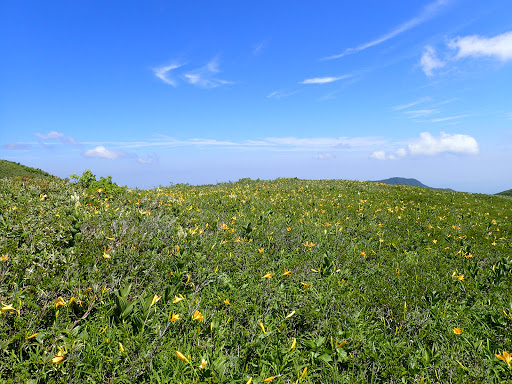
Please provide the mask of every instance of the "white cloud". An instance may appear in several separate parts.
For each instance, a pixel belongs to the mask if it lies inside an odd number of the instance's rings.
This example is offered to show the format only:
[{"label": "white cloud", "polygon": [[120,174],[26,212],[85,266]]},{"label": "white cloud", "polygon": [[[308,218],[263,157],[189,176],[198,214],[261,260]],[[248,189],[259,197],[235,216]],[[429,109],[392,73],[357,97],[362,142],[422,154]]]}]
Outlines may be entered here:
[{"label": "white cloud", "polygon": [[139,157],[137,158],[137,162],[141,164],[152,164],[158,162],[158,157],[155,155],[149,155],[145,157]]},{"label": "white cloud", "polygon": [[456,57],[457,59],[469,57],[482,57],[486,56],[496,58],[503,61],[512,60],[512,31],[510,31],[490,38],[474,35],[462,37],[458,37],[452,40],[448,43],[448,47],[455,50],[458,50]]},{"label": "white cloud", "polygon": [[377,160],[386,160],[387,158],[386,152],[382,150],[377,151],[373,152],[371,156],[370,157]]},{"label": "white cloud", "polygon": [[169,76],[169,72],[182,66],[183,65],[176,64],[172,64],[170,65],[158,68],[154,68],[153,71],[156,77],[157,77],[167,84],[171,85],[175,87],[177,85],[174,79],[173,79]]},{"label": "white cloud", "polygon": [[336,158],[337,157],[333,154],[328,152],[329,153],[319,153],[313,158],[320,160],[328,160]]},{"label": "white cloud", "polygon": [[298,93],[298,91],[287,92],[279,91],[275,91],[266,96],[268,98],[270,98],[279,99],[291,96]]},{"label": "white cloud", "polygon": [[56,131],[52,131],[47,134],[35,133],[34,132],[34,136],[35,136],[41,140],[48,140],[53,139],[58,140],[63,143],[66,144],[77,144],[77,142],[72,137],[64,135],[63,133],[60,133]]},{"label": "white cloud", "polygon": [[32,146],[30,144],[16,143],[6,143],[8,144],[3,144],[2,147],[6,149],[23,150],[30,149]]},{"label": "white cloud", "polygon": [[254,46],[253,49],[252,53],[255,57],[256,56],[260,55],[263,50],[266,46],[266,41],[262,41]]},{"label": "white cloud", "polygon": [[436,155],[442,153],[465,154],[470,154],[474,155],[479,153],[479,147],[476,139],[468,135],[462,134],[448,134],[442,131],[440,137],[434,137],[428,132],[424,132],[420,134],[420,138],[416,139],[409,143],[408,147],[410,155]]},{"label": "white cloud", "polygon": [[438,59],[434,48],[430,46],[426,46],[420,61],[420,64],[424,73],[429,77],[433,76],[433,71],[446,65],[446,63]]},{"label": "white cloud", "polygon": [[437,14],[438,11],[450,1],[447,0],[437,0],[427,5],[423,10],[419,16],[413,18],[398,26],[390,32],[376,39],[353,48],[349,48],[340,54],[335,55],[324,58],[324,60],[328,60],[340,58],[352,54],[362,51],[385,42],[417,26],[427,21]]},{"label": "white cloud", "polygon": [[407,104],[399,105],[392,108],[395,110],[400,110],[407,109],[413,106],[432,100],[430,97],[424,97],[412,102]]},{"label": "white cloud", "polygon": [[189,84],[203,88],[214,88],[223,85],[228,84],[232,84],[232,82],[215,78],[213,74],[220,73],[218,59],[214,58],[204,66],[183,75],[184,78]]},{"label": "white cloud", "polygon": [[406,111],[404,112],[407,116],[411,118],[415,118],[427,116],[433,114],[440,113],[440,111],[439,110],[431,109],[424,109],[422,110],[416,110]]},{"label": "white cloud", "polygon": [[439,122],[443,122],[455,120],[461,119],[466,117],[471,116],[466,114],[467,115],[450,116],[448,117],[431,119],[428,121],[436,123]]},{"label": "white cloud", "polygon": [[326,77],[314,78],[306,79],[299,83],[300,84],[324,84],[333,82],[337,81],[351,77],[351,75],[342,75],[344,76],[334,77]]},{"label": "white cloud", "polygon": [[92,157],[103,158],[113,160],[123,157],[125,157],[128,155],[124,152],[108,150],[103,146],[98,146],[94,148],[89,150],[88,150],[83,153],[84,156],[88,157]]}]

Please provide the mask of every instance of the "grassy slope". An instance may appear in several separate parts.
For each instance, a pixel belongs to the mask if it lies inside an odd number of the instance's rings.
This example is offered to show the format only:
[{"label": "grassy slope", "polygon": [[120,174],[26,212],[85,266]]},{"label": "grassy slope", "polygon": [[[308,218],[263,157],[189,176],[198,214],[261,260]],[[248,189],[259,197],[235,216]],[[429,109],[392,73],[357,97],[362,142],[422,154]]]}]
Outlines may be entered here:
[{"label": "grassy slope", "polygon": [[13,162],[5,160],[0,160],[0,178],[9,177],[51,177],[51,175],[41,170],[25,166],[18,163]]},{"label": "grassy slope", "polygon": [[496,195],[511,196],[512,198],[512,189],[509,189],[511,190],[507,190],[499,193]]},{"label": "grassy slope", "polygon": [[45,382],[120,382],[124,381],[185,382],[258,382],[275,375],[273,383],[318,382],[505,382],[512,379],[512,371],[495,355],[512,351],[512,318],[511,201],[498,197],[347,181],[302,181],[285,179],[256,182],[248,180],[212,186],[176,186],[147,191],[110,191],[106,188],[87,194],[77,186],[58,180],[21,181],[0,179],[0,253],[0,300],[4,309],[0,317],[0,376],[3,381],[35,379]]}]

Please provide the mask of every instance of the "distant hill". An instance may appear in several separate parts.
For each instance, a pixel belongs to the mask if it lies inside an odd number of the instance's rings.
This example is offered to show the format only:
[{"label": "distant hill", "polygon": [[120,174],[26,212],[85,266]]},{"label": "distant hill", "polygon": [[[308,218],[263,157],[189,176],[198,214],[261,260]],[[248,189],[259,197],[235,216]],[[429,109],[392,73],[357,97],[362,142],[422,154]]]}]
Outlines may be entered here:
[{"label": "distant hill", "polygon": [[498,195],[504,196],[508,196],[512,197],[512,189],[508,190],[495,194]]},{"label": "distant hill", "polygon": [[33,168],[17,163],[5,160],[0,160],[0,178],[13,177],[54,177],[46,172],[39,169]]},{"label": "distant hill", "polygon": [[[433,189],[435,189],[433,188],[425,185],[418,180],[413,178],[392,177],[387,179],[375,181],[374,182],[387,184],[390,185],[402,185],[418,187]],[[452,191],[454,190],[447,188],[443,188],[443,190],[447,190]],[[435,188],[437,189],[442,189],[440,188]]]}]

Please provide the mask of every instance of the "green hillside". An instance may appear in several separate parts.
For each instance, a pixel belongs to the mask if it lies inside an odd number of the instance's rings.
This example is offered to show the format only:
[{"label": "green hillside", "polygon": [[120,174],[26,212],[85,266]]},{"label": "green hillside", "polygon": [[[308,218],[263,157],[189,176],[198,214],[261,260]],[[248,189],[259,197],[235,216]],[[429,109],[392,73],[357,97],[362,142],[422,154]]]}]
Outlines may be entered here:
[{"label": "green hillside", "polygon": [[512,189],[509,189],[511,190],[507,190],[499,193],[496,195],[508,196],[512,197]]},{"label": "green hillside", "polygon": [[127,190],[87,172],[75,184],[59,179],[0,179],[0,382],[63,383],[242,383],[511,383],[512,379],[512,201],[500,197],[354,181],[281,179],[266,181],[244,179],[237,182],[203,186],[178,185],[150,190]]},{"label": "green hillside", "polygon": [[39,169],[28,167],[21,164],[5,160],[0,160],[0,178],[9,177],[51,177],[50,174]]}]

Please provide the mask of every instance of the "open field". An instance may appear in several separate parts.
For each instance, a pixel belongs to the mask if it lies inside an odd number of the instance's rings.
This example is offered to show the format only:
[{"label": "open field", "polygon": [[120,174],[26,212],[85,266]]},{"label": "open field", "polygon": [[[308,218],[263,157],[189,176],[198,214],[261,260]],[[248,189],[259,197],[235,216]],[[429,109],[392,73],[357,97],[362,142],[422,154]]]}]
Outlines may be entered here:
[{"label": "open field", "polygon": [[98,181],[88,172],[73,183],[55,179],[0,179],[0,303],[0,381],[5,382],[119,383],[138,382],[171,383],[329,383],[407,383],[512,382],[512,201],[500,197],[353,181],[280,179],[270,181],[243,179],[238,182],[206,186],[178,185],[150,190],[126,190],[104,178]]}]

